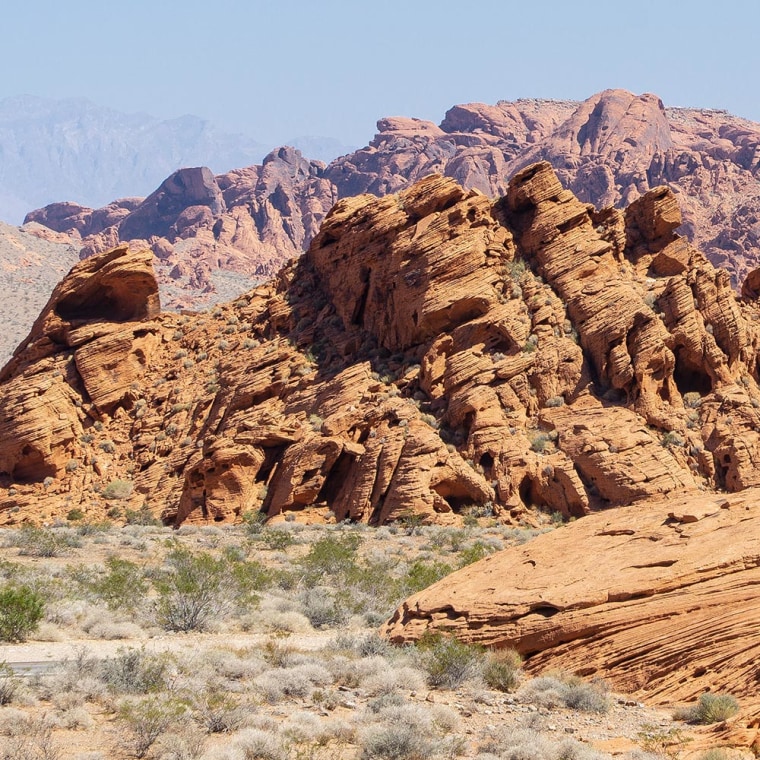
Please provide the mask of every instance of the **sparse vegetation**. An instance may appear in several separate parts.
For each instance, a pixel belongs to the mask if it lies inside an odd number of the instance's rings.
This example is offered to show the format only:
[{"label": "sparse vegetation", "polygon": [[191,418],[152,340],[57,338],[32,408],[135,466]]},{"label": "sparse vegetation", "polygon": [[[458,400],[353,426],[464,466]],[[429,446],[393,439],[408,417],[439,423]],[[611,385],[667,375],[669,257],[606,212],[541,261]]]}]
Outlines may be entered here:
[{"label": "sparse vegetation", "polygon": [[[611,703],[603,685],[565,676],[526,679],[518,655],[508,650],[486,651],[434,633],[415,647],[394,647],[373,632],[402,599],[438,580],[459,565],[507,544],[523,543],[540,531],[471,522],[458,528],[415,523],[413,531],[400,524],[372,530],[360,525],[307,526],[286,522],[269,527],[254,512],[239,526],[187,525],[175,532],[153,525],[130,524],[122,528],[46,528],[66,549],[48,563],[0,563],[0,579],[17,587],[25,583],[43,600],[40,637],[131,638],[117,653],[99,658],[83,649],[44,679],[20,679],[0,666],[0,705],[0,747],[10,746],[20,759],[43,757],[15,728],[23,715],[44,716],[47,733],[33,734],[54,751],[59,731],[77,731],[81,757],[118,756],[207,760],[264,756],[326,760],[397,757],[472,757],[476,746],[481,758],[523,756],[551,760],[597,760],[602,756],[581,743],[546,732],[537,716],[534,730],[521,725],[522,717],[551,715],[551,722],[579,729],[574,712],[583,709],[591,727],[615,723],[600,711]],[[202,638],[173,635],[173,630],[212,630]],[[15,553],[21,531],[13,530],[5,551]],[[228,646],[215,637],[216,630],[235,641],[247,642]],[[470,713],[487,719],[488,729],[466,717]],[[83,548],[64,545],[70,536],[86,543]],[[170,632],[151,639],[137,638],[156,633],[158,625]],[[321,649],[301,644],[323,636]]]},{"label": "sparse vegetation", "polygon": [[739,711],[739,705],[733,695],[706,693],[701,695],[696,705],[677,710],[674,715],[675,719],[694,724],[710,724],[724,721],[734,716]]}]

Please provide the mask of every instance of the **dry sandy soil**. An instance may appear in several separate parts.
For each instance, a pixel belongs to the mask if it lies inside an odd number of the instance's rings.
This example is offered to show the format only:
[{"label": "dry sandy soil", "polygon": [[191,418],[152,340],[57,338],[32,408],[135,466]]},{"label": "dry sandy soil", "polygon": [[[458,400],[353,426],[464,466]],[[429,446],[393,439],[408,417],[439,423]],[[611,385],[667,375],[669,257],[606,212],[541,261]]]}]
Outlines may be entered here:
[{"label": "dry sandy soil", "polygon": [[[0,758],[62,760],[137,757],[212,760],[259,758],[512,758],[516,760],[594,760],[598,758],[709,757],[713,760],[743,756],[729,749],[706,755],[710,737],[660,711],[606,691],[603,684],[583,684],[557,672],[535,680],[517,672],[517,682],[506,691],[493,688],[485,677],[488,654],[480,653],[454,677],[435,680],[435,666],[452,653],[391,648],[373,633],[399,600],[385,590],[392,585],[401,596],[433,575],[513,543],[529,540],[537,531],[471,524],[468,528],[413,527],[371,530],[357,526],[306,526],[284,523],[271,527],[186,527],[179,531],[136,525],[98,530],[73,525],[34,532],[5,530],[0,536],[0,578],[3,584],[27,584],[45,598],[45,619],[26,642],[0,645],[0,659],[20,670],[20,663],[47,663],[30,675],[0,677],[0,687],[12,685],[13,697],[0,710]],[[216,607],[201,631],[171,632],[161,614],[160,581],[178,572],[176,551],[212,559],[238,577],[242,568],[264,568],[268,580],[257,579],[255,593]],[[146,582],[145,591],[127,605],[109,604],[100,580],[115,576],[107,561],[112,557],[128,560]],[[33,556],[51,547],[54,556]],[[219,596],[233,593],[223,584]]]}]

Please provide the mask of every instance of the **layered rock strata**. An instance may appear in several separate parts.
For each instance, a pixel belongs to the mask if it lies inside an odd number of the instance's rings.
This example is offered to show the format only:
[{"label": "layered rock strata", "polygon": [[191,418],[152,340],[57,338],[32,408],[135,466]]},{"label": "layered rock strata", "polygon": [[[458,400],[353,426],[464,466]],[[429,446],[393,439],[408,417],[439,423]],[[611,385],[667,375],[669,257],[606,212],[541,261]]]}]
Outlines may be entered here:
[{"label": "layered rock strata", "polygon": [[756,665],[760,647],[756,633],[760,618],[760,603],[755,589],[760,579],[760,489],[753,489],[728,497],[700,494],[677,496],[591,516],[465,568],[406,601],[383,630],[394,642],[412,642],[430,630],[489,647],[513,647],[523,654],[528,672],[539,673],[551,667],[589,677],[604,677],[616,688],[637,698],[661,704],[692,701],[705,692],[733,694],[743,709],[730,731],[720,730],[713,743],[757,743],[760,720]]},{"label": "layered rock strata", "polygon": [[[334,206],[305,256],[283,268],[274,281],[206,314],[160,314],[149,252],[135,254],[124,246],[84,261],[64,280],[0,379],[0,520],[50,520],[76,506],[92,518],[146,507],[168,523],[235,520],[248,511],[381,523],[413,514],[430,521],[455,522],[464,514],[493,515],[503,520],[531,520],[537,509],[577,518],[599,507],[624,505],[669,493],[742,489],[758,484],[758,304],[751,298],[737,299],[726,276],[674,231],[680,223],[678,207],[667,188],[654,189],[623,211],[594,209],[563,189],[548,162],[518,172],[496,204],[477,190],[466,191],[449,178],[432,175],[394,196],[345,198]],[[114,489],[131,494],[117,504],[107,498]],[[129,488],[107,489],[113,481],[127,481]]]}]

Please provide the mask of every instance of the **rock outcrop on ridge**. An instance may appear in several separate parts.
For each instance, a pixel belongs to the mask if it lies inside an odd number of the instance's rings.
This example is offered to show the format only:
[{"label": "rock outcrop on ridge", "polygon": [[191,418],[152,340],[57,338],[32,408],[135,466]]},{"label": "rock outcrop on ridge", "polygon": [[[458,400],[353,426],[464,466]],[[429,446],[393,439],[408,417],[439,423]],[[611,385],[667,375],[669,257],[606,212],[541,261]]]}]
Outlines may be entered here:
[{"label": "rock outcrop on ridge", "polygon": [[53,520],[75,507],[93,519],[145,507],[168,523],[236,520],[244,512],[264,510],[271,518],[291,511],[311,519],[358,520],[378,524],[412,514],[434,521],[457,521],[461,514],[492,514],[503,520],[529,520],[537,508],[571,517],[672,493],[745,489],[759,484],[758,303],[737,297],[725,272],[714,269],[701,253],[673,231],[681,224],[677,204],[668,188],[655,188],[624,210],[596,210],[563,188],[545,161],[516,174],[500,202],[434,174],[396,195],[347,198],[335,204],[305,256],[285,267],[275,280],[208,314],[159,314],[150,253],[131,254],[126,246],[83,260],[60,285],[26,340],[0,375],[0,520]]},{"label": "rock outcrop on ridge", "polygon": [[760,126],[720,111],[665,107],[657,96],[609,89],[582,102],[533,100],[453,106],[439,125],[419,119],[392,117],[378,120],[378,133],[368,146],[328,164],[305,159],[293,148],[278,148],[262,164],[213,177],[208,169],[186,169],[173,174],[149,199],[120,199],[97,211],[70,203],[54,204],[29,214],[27,218],[79,238],[83,257],[129,241],[135,250],[150,246],[154,252],[165,303],[177,307],[203,304],[250,288],[251,279],[272,277],[285,261],[302,253],[317,232],[324,217],[337,199],[363,193],[379,196],[395,193],[434,171],[454,179],[466,189],[476,189],[491,197],[504,196],[509,177],[526,166],[545,159],[553,165],[561,181],[584,202],[623,207],[656,186],[667,185],[676,194],[684,216],[683,233],[715,264],[729,270],[737,289],[749,271],[759,266],[760,204]]}]

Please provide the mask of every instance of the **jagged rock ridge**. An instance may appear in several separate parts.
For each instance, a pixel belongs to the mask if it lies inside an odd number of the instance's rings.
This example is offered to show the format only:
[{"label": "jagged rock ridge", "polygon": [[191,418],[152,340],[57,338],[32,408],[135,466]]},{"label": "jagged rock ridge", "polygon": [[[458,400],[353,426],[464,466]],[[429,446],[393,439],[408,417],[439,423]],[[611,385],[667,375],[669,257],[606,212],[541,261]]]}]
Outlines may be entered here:
[{"label": "jagged rock ridge", "polygon": [[262,165],[233,171],[205,182],[214,203],[169,188],[193,186],[183,171],[169,178],[157,192],[163,200],[172,195],[171,213],[157,210],[155,193],[143,203],[127,198],[95,211],[70,204],[55,204],[30,214],[27,218],[82,238],[82,255],[90,255],[129,240],[136,249],[150,245],[159,260],[159,277],[174,306],[206,303],[219,283],[213,274],[221,269],[259,278],[271,277],[286,260],[303,252],[336,199],[367,192],[380,196],[396,192],[434,171],[495,198],[505,193],[509,176],[540,159],[551,161],[561,181],[580,198],[597,206],[626,205],[655,186],[666,184],[676,193],[684,213],[683,231],[714,264],[728,268],[736,286],[758,265],[760,126],[719,111],[665,108],[657,96],[608,89],[581,103],[536,100],[460,105],[450,109],[439,126],[424,120],[396,117],[380,119],[376,136],[368,146],[328,164],[306,160],[294,149],[282,148],[269,154]]},{"label": "jagged rock ridge", "polygon": [[[760,338],[757,300],[737,298],[724,271],[715,270],[698,250],[674,233],[680,222],[677,204],[667,188],[655,189],[623,210],[595,210],[562,187],[548,163],[536,164],[515,176],[504,199],[495,203],[476,190],[465,191],[450,179],[432,175],[395,196],[344,198],[329,214],[306,256],[282,269],[276,280],[207,315],[159,314],[149,252],[131,254],[125,246],[81,262],[56,290],[29,336],[0,377],[0,515],[7,524],[22,519],[49,520],[76,506],[92,518],[146,505],[167,522],[234,520],[249,510],[380,524],[411,512],[436,521],[456,521],[463,512],[490,513],[506,520],[528,519],[536,507],[568,516],[675,492],[742,489],[760,484],[757,466],[760,422],[757,353]],[[100,495],[113,480],[129,480],[132,496],[115,506]]]}]

